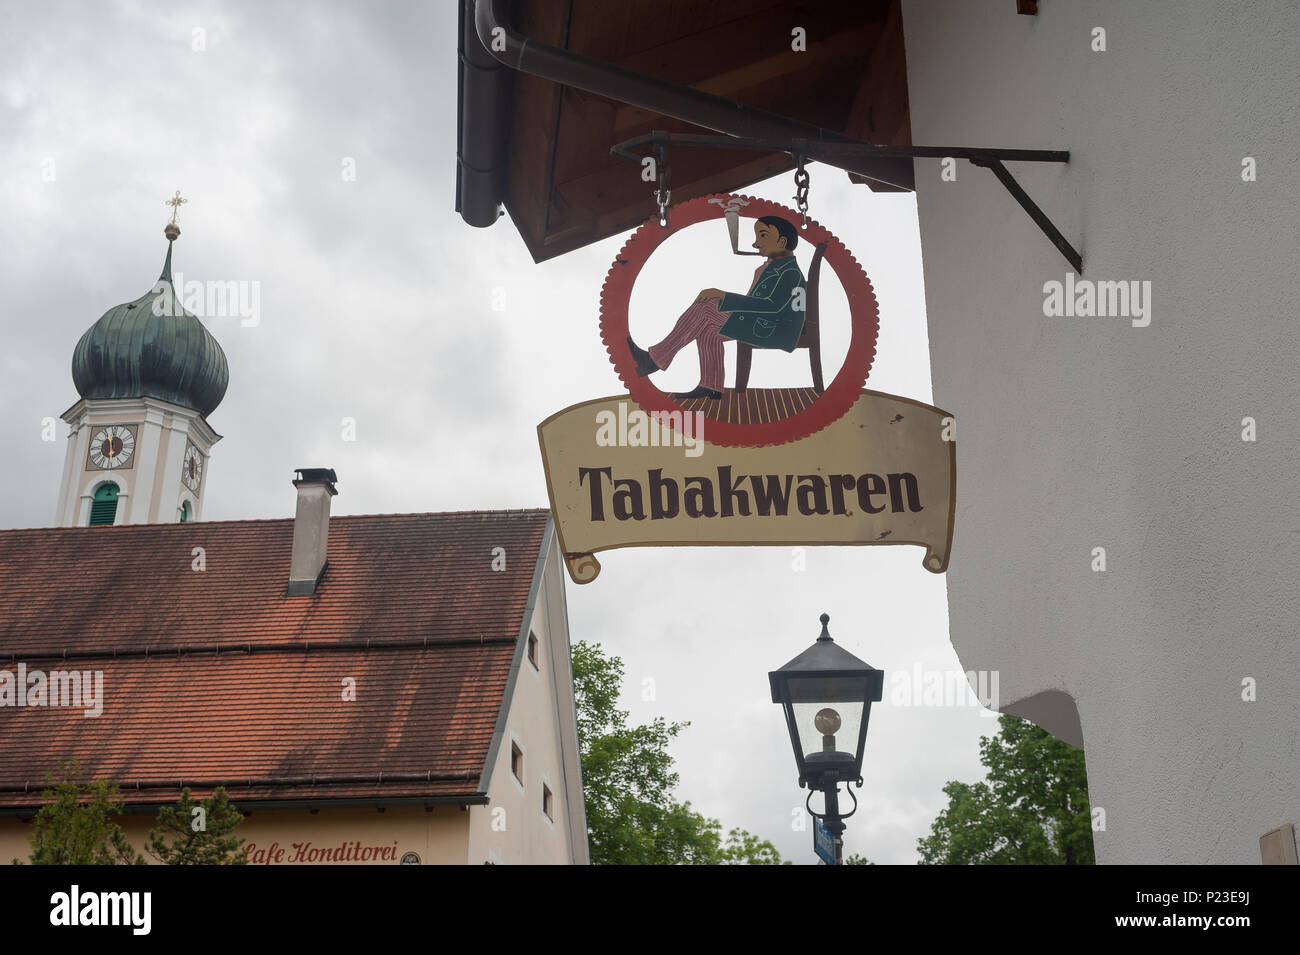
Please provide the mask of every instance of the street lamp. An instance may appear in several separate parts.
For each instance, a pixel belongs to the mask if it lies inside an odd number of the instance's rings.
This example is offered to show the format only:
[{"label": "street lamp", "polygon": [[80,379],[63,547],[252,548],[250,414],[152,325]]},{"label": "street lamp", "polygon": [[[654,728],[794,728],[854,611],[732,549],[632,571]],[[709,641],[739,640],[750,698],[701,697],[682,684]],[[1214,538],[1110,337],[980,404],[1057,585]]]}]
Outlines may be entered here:
[{"label": "street lamp", "polygon": [[[773,702],[783,706],[798,769],[800,787],[808,786],[808,811],[828,829],[834,842],[834,864],[842,864],[842,838],[844,819],[856,812],[857,802],[847,784],[863,785],[861,770],[871,703],[882,700],[884,674],[834,643],[828,632],[829,615],[821,614],[822,632],[813,645],[781,668],[769,673]],[[838,806],[838,786],[842,782],[854,803],[854,810],[841,817]],[[812,792],[821,790],[825,798],[825,814],[819,815],[811,810]]]}]

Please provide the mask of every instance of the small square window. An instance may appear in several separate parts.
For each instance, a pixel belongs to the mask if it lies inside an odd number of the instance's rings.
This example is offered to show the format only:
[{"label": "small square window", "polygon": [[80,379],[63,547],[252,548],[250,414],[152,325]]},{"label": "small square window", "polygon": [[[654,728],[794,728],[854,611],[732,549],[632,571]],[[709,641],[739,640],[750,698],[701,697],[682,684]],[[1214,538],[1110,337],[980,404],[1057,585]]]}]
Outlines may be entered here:
[{"label": "small square window", "polygon": [[511,746],[511,772],[522,786],[523,780],[523,755],[522,751],[517,744],[512,741]]},{"label": "small square window", "polygon": [[528,639],[527,653],[529,662],[533,665],[534,669],[539,669],[538,660],[538,639],[534,633],[530,631]]},{"label": "small square window", "polygon": [[542,801],[542,810],[547,819],[553,821],[553,799],[552,792],[547,784],[543,784]]}]

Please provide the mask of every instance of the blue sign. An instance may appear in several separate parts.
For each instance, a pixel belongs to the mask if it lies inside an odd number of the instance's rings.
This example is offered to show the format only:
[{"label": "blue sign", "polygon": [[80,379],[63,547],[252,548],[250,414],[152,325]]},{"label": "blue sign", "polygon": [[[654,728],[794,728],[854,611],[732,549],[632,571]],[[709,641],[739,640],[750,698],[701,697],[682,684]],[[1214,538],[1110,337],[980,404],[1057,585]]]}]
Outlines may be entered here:
[{"label": "blue sign", "polygon": [[814,849],[819,858],[827,865],[835,865],[835,855],[834,840],[830,831],[820,819],[814,819]]}]

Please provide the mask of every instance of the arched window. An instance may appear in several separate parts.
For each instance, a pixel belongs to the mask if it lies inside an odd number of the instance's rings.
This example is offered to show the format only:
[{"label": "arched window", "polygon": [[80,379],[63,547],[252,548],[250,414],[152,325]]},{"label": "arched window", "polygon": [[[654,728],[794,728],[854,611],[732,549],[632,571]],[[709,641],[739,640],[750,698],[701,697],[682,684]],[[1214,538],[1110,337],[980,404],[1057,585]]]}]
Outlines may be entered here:
[{"label": "arched window", "polygon": [[190,503],[187,499],[181,503],[179,522],[189,522],[193,520]]},{"label": "arched window", "polygon": [[104,525],[113,525],[115,518],[118,501],[119,489],[116,484],[106,483],[96,489],[93,496],[89,520],[89,526]]}]

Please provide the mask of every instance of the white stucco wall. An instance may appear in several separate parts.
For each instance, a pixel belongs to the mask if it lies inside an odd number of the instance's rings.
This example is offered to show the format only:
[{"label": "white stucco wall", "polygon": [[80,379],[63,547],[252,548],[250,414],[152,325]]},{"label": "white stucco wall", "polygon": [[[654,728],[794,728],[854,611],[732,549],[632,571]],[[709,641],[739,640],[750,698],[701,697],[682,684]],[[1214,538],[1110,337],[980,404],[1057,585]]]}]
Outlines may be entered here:
[{"label": "white stucco wall", "polygon": [[[917,186],[935,403],[956,414],[958,442],[958,507],[948,587],[952,639],[964,668],[1001,670],[1002,709],[1026,715],[1066,739],[1082,731],[1093,804],[1105,810],[1106,829],[1095,837],[1099,862],[1259,863],[1259,835],[1300,817],[1300,321],[1296,290],[1300,229],[1300,3],[1040,0],[1038,16],[1017,16],[1012,0],[903,0],[913,142],[920,144],[1069,149],[1069,166],[1008,164],[1009,169],[1084,256],[1084,279],[1152,281],[1153,309],[1149,328],[1122,318],[1044,318],[1043,283],[1065,280],[1067,263],[988,171],[959,162],[956,182],[941,182],[939,161],[917,161]],[[1067,692],[1078,705],[1078,726],[1064,697],[1015,702],[1051,690]],[[1258,162],[1258,182],[1242,182],[1241,161],[1250,155]],[[1242,702],[1242,680],[1258,680],[1258,702]],[[1091,50],[1091,29],[1105,27],[1107,51]],[[1258,441],[1241,440],[1246,415],[1258,421]],[[1091,569],[1096,546],[1106,548],[1106,572]]]},{"label": "white stucco wall", "polygon": [[[86,526],[95,488],[109,480],[120,488],[116,523],[170,523],[178,521],[182,500],[190,500],[194,521],[200,520],[209,482],[208,468],[213,444],[222,439],[196,411],[146,396],[138,398],[80,400],[63,415],[69,426],[68,443],[55,520],[61,526]],[[130,464],[106,472],[93,468],[87,461],[91,437],[105,425],[126,425],[136,428],[135,450]],[[187,443],[193,443],[203,457],[203,472],[197,493],[190,491],[181,479]]]},{"label": "white stucco wall", "polygon": [[[543,577],[529,616],[529,628],[538,639],[537,666],[530,663],[522,646],[501,742],[493,762],[488,805],[470,808],[469,864],[587,864],[589,860],[578,753],[564,576],[554,530],[549,532]],[[511,742],[519,746],[523,754],[523,781],[516,780],[511,771]],[[542,785],[553,793],[550,819],[542,811]]]}]

